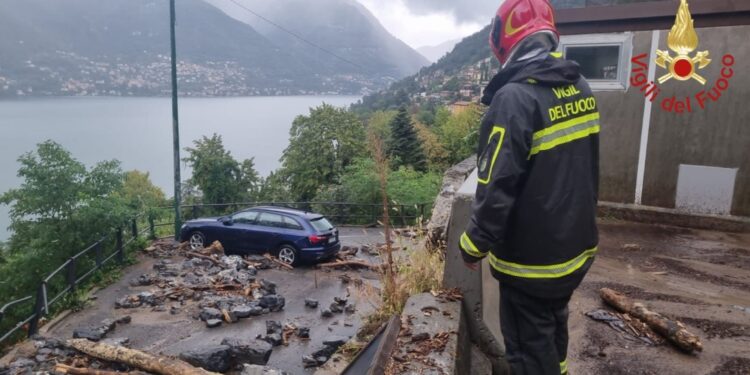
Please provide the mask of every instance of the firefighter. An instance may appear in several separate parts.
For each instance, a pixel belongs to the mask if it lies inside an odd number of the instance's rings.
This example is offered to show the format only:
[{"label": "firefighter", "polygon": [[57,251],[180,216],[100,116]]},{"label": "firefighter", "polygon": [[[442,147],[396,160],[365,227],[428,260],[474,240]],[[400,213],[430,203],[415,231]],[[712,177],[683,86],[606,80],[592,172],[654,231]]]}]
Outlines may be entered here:
[{"label": "firefighter", "polygon": [[556,51],[560,38],[554,22],[553,9],[547,0],[506,0],[499,8],[491,29],[490,46],[503,67],[485,90],[482,102],[489,106],[481,125],[478,150],[478,184],[470,221],[460,240],[461,252],[467,267],[476,271],[478,262],[487,257],[493,276],[499,280],[501,328],[506,346],[506,357],[514,375],[567,374],[568,302],[591,266],[597,251],[598,237],[596,222],[599,164],[599,115],[595,99],[577,64],[566,60]]}]

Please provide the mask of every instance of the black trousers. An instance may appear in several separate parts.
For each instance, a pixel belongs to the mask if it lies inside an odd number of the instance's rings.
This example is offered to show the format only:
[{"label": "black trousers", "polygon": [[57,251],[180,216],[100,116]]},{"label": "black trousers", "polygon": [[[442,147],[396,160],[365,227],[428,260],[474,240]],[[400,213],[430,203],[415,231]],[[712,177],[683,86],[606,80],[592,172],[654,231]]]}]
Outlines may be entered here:
[{"label": "black trousers", "polygon": [[570,300],[570,296],[560,299],[542,299],[528,295],[518,288],[500,284],[500,311],[501,327],[506,348],[506,357],[510,365],[512,375],[557,375],[567,373],[568,319],[568,304]]}]

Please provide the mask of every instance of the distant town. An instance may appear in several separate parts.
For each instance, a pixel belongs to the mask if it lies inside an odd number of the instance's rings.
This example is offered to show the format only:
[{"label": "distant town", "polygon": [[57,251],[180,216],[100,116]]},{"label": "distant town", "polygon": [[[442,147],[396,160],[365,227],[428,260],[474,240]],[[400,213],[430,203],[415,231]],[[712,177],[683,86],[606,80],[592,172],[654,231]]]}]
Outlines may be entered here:
[{"label": "distant town", "polygon": [[499,68],[497,61],[493,58],[487,57],[474,64],[463,66],[457,74],[448,74],[442,69],[426,74],[419,74],[414,77],[415,83],[422,88],[420,92],[411,94],[412,101],[419,103],[433,103],[447,106],[455,113],[467,108],[474,103],[479,104],[482,92]]},{"label": "distant town", "polygon": [[[59,64],[39,64],[31,60],[25,61],[21,69],[26,77],[33,76],[33,80],[25,79],[22,83],[8,76],[0,65],[0,97],[83,96],[170,96],[170,61],[168,56],[158,55],[148,61],[126,63],[112,58],[97,60],[69,52],[57,51],[54,61],[63,62]],[[365,95],[388,86],[396,78],[386,77],[377,80],[353,74],[342,74],[327,76],[315,76],[304,82],[268,77],[259,71],[251,71],[235,62],[223,61],[208,61],[202,64],[180,61],[178,65],[179,87],[180,95],[190,97],[257,96],[308,95]]]}]

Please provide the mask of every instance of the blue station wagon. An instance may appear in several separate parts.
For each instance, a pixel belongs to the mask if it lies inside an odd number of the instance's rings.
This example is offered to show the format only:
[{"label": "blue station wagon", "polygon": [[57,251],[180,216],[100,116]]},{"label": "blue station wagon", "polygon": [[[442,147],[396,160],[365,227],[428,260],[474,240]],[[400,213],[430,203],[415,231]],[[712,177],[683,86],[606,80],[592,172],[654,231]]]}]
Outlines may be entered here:
[{"label": "blue station wagon", "polygon": [[287,264],[295,265],[302,261],[314,262],[333,258],[341,248],[338,231],[323,215],[288,208],[274,207],[255,207],[226,216],[217,218],[204,218],[188,221],[181,227],[180,242],[188,241],[192,250],[199,249],[215,241],[221,242],[228,254],[248,255],[270,252]]}]

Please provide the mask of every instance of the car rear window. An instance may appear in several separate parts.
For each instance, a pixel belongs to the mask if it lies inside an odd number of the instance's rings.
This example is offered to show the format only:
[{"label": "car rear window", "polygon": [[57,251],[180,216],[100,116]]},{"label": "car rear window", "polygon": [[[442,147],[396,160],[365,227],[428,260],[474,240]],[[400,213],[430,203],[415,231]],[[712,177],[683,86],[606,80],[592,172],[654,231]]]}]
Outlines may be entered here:
[{"label": "car rear window", "polygon": [[310,222],[315,229],[319,232],[324,232],[333,229],[333,225],[325,218],[323,217],[319,217],[321,218],[314,219],[310,221]]}]

